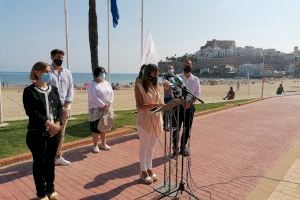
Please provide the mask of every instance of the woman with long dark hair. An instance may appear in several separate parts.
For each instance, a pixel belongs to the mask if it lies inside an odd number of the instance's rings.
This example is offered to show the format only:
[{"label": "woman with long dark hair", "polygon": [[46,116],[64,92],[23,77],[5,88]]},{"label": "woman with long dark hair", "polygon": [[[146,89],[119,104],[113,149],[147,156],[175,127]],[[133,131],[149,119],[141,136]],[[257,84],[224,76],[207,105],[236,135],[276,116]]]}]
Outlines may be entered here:
[{"label": "woman with long dark hair", "polygon": [[158,177],[152,171],[152,158],[154,147],[158,137],[162,132],[162,118],[161,113],[151,113],[151,109],[161,107],[163,104],[160,95],[158,85],[158,78],[159,70],[157,66],[153,64],[148,64],[143,67],[140,74],[140,77],[138,77],[135,86],[135,91],[136,105],[138,110],[137,119],[137,130],[139,135],[140,143],[139,158],[140,156],[140,165],[141,175],[140,173],[141,180],[147,184],[150,184],[158,180]]},{"label": "woman with long dark hair", "polygon": [[58,145],[61,137],[60,130],[62,110],[62,106],[60,100],[58,91],[56,87],[47,84],[50,79],[50,67],[47,63],[41,62],[37,62],[32,68],[30,75],[30,79],[32,80],[33,84],[25,88],[23,94],[23,102],[26,113],[29,118],[28,129],[26,140],[27,145],[32,153],[33,161],[33,175],[37,193],[37,199],[44,200],[56,200],[58,196],[54,189],[55,169],[55,157]]}]

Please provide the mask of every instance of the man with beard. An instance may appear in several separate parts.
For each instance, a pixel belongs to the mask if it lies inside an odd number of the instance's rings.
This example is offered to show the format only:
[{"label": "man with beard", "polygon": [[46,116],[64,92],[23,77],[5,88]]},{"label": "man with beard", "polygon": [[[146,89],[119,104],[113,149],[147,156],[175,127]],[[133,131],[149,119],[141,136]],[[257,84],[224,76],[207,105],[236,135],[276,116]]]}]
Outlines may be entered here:
[{"label": "man with beard", "polygon": [[[180,154],[184,156],[189,156],[189,152],[187,148],[188,138],[189,140],[190,134],[190,130],[192,125],[195,109],[194,102],[195,104],[196,99],[190,95],[187,95],[186,101],[187,101],[184,105],[180,106],[179,121],[179,129],[183,123],[183,128],[181,140],[180,150],[179,154]],[[184,71],[179,76],[182,80],[184,84],[184,86],[188,89],[191,94],[198,98],[200,97],[200,83],[198,77],[192,74],[192,61],[187,59],[184,63]],[[178,142],[179,138],[177,138],[176,131],[174,131],[173,134],[173,151],[174,149],[173,156],[175,156],[178,152]]]}]

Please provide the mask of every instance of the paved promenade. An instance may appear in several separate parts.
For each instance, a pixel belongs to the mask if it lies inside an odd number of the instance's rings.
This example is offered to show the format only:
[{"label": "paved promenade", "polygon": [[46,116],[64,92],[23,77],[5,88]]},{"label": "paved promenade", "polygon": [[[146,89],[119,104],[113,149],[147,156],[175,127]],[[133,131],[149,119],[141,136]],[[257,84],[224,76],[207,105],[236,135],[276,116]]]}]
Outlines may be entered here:
[{"label": "paved promenade", "polygon": [[[192,159],[191,173],[193,178],[190,182],[194,193],[201,199],[235,200],[250,199],[256,200],[299,199],[300,190],[299,185],[291,183],[281,183],[263,178],[262,176],[279,179],[290,179],[295,182],[300,182],[300,161],[296,159],[300,154],[300,96],[289,96],[269,99],[203,116],[194,119],[191,143],[192,151],[191,155]],[[56,188],[62,199],[85,200],[97,199],[101,200],[116,199],[152,199],[160,196],[152,190],[155,185],[145,185],[139,181],[138,145],[139,141],[135,134],[110,141],[113,150],[109,152],[102,151],[98,154],[93,154],[90,146],[84,147],[65,153],[65,157],[73,162],[71,166],[66,167],[60,166],[56,168]],[[30,162],[0,169],[0,199],[34,199],[35,193]],[[162,149],[158,142],[155,149],[154,170],[161,178],[163,169]],[[188,195],[182,194],[179,199],[188,199]]]}]

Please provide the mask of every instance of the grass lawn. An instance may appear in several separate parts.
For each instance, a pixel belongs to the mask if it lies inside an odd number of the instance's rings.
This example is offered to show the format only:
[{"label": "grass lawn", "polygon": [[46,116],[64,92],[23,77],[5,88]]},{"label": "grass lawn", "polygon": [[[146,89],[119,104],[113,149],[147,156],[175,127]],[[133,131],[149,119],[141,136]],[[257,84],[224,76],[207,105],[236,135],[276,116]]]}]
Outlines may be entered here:
[{"label": "grass lawn", "polygon": [[[3,158],[29,152],[25,142],[26,140],[26,132],[27,120],[22,120],[16,121],[9,122],[9,125],[0,129],[0,159]],[[87,113],[86,114],[73,116],[75,119],[68,122],[68,126],[66,132],[65,142],[75,141],[83,138],[90,137],[89,126],[87,119]],[[126,126],[135,127],[136,113],[135,115],[134,110],[128,110],[126,111],[115,111],[115,128],[126,127]],[[199,104],[196,105],[196,112],[197,112],[219,108],[229,105],[236,105],[242,103],[248,102],[250,100],[238,100],[236,101],[230,101],[217,103]]]}]

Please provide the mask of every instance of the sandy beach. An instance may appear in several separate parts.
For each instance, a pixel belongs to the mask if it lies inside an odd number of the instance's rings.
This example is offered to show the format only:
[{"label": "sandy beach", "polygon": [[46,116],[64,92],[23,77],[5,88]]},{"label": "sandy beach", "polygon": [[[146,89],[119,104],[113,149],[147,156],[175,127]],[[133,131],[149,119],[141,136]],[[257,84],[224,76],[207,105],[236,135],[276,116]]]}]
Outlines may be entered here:
[{"label": "sandy beach", "polygon": [[[236,93],[236,99],[260,98],[262,90],[262,84],[261,80],[255,80],[249,80],[249,85],[247,80],[239,80],[240,84],[239,90],[237,90],[237,80],[220,80],[214,85],[202,81],[201,90],[202,95],[201,98],[203,100],[207,103],[212,102],[221,102],[225,100],[221,99],[226,96],[228,90],[231,85]],[[2,91],[3,111],[4,121],[8,121],[21,119],[25,119],[26,117],[23,107],[22,100],[23,87],[12,87],[10,88],[3,88]],[[300,94],[300,79],[276,79],[274,80],[267,80],[264,85],[264,97],[268,97],[275,96],[276,90],[279,84],[282,83],[287,95],[296,94]],[[115,90],[114,110],[122,110],[135,109],[135,104],[134,91],[132,87],[118,90]],[[87,91],[75,89],[74,100],[72,107],[72,115],[87,113]],[[163,93],[162,88],[160,88],[162,95]]]}]

